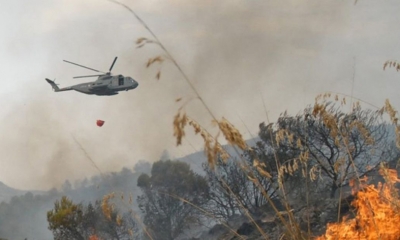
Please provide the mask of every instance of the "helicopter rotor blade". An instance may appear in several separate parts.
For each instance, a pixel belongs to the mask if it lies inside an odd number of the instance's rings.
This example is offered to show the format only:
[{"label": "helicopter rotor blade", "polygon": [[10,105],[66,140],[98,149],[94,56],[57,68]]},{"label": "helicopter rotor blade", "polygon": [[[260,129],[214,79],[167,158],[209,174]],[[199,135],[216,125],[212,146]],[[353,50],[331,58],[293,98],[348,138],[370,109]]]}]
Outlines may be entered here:
[{"label": "helicopter rotor blade", "polygon": [[91,77],[102,76],[105,74],[100,74],[102,75],[93,75],[79,76],[73,77],[74,79],[77,78],[82,78]]},{"label": "helicopter rotor blade", "polygon": [[110,73],[112,69],[117,59],[117,58],[116,56],[109,70]]},{"label": "helicopter rotor blade", "polygon": [[91,68],[81,65],[74,63],[66,60],[62,60],[65,62],[78,66],[88,69],[93,71],[100,72],[104,73],[104,72]]}]

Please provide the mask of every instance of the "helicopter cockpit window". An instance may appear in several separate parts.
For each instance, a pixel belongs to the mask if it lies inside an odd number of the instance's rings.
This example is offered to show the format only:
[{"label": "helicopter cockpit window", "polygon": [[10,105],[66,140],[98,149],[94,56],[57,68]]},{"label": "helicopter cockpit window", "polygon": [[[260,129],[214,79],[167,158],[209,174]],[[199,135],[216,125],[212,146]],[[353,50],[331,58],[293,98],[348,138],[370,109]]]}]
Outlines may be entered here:
[{"label": "helicopter cockpit window", "polygon": [[124,85],[124,77],[121,75],[119,75],[118,80],[118,84],[121,85],[119,86]]}]

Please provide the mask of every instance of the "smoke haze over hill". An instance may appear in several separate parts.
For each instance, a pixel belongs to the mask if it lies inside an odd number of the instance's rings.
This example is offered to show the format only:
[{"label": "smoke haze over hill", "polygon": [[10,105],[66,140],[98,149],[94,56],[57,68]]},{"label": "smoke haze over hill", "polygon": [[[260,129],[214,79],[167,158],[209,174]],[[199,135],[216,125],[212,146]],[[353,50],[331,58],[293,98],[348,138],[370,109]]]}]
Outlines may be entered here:
[{"label": "smoke haze over hill", "polygon": [[[179,97],[190,98],[195,96],[172,64],[167,61],[163,63],[160,81],[154,78],[160,66],[145,67],[148,58],[163,54],[155,45],[137,49],[134,43],[138,37],[151,37],[127,10],[107,1],[92,0],[86,1],[71,0],[34,2],[24,1],[4,3],[6,11],[1,17],[0,25],[4,28],[0,42],[2,55],[1,65],[5,68],[0,98],[3,103],[0,114],[3,139],[0,143],[1,158],[0,179],[10,186],[22,189],[48,189],[62,184],[65,179],[81,178],[99,173],[72,138],[77,139],[102,171],[113,171],[142,159],[156,161],[166,148],[177,158],[202,148],[201,140],[189,138],[182,148],[175,148],[175,141],[172,136],[172,119],[180,104],[173,101]],[[392,52],[397,46],[398,33],[392,31],[393,23],[397,21],[399,8],[400,3],[392,1],[382,4],[369,0],[361,1],[356,5],[351,1],[346,2],[330,1],[323,3],[306,0],[273,2],[263,1],[173,1],[122,1],[135,10],[158,36],[187,73],[205,101],[217,117],[225,116],[237,126],[247,138],[251,137],[246,127],[256,136],[259,123],[266,120],[262,98],[264,98],[270,119],[274,120],[282,111],[297,112],[312,101],[317,94],[328,90],[351,94],[352,78],[355,70],[354,95],[382,107],[385,97],[397,102],[398,96],[393,87],[382,87],[383,83],[395,82],[398,77],[394,71],[382,72],[382,65],[386,60],[399,57]],[[63,58],[106,72],[115,56],[119,57],[112,72],[131,76],[140,83],[136,90],[111,97],[88,96],[74,92],[54,93],[43,78],[55,79],[62,87],[92,79],[74,80],[73,76],[93,74],[91,71],[62,62]],[[209,117],[198,101],[194,100],[185,110],[207,128],[211,126]],[[98,118],[106,121],[101,129],[94,124]],[[385,96],[374,91],[379,88],[384,88]]]}]

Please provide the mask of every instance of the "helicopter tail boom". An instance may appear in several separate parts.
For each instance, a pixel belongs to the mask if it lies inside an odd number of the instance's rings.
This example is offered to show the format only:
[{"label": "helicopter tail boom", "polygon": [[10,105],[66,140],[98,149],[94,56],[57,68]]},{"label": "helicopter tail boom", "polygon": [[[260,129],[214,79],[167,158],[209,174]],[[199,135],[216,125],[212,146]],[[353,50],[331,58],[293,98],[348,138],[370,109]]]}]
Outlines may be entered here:
[{"label": "helicopter tail boom", "polygon": [[46,80],[52,87],[55,92],[65,91],[72,90],[73,90],[73,89],[69,87],[65,88],[62,88],[60,89],[55,82],[51,80],[46,78]]}]

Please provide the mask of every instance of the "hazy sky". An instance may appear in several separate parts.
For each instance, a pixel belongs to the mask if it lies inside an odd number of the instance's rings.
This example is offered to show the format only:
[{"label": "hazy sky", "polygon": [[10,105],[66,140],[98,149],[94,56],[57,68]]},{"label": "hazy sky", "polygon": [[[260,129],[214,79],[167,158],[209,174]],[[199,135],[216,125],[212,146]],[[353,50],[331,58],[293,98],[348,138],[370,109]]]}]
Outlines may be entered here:
[{"label": "hazy sky", "polygon": [[[159,64],[147,69],[145,65],[148,58],[163,54],[156,45],[135,49],[135,40],[140,37],[151,37],[148,33],[127,10],[106,0],[3,0],[0,18],[0,64],[2,71],[2,84],[0,90],[1,142],[0,181],[19,189],[47,189],[61,184],[66,178],[79,179],[98,173],[74,141],[72,135],[80,142],[102,171],[115,171],[124,166],[132,166],[140,159],[156,161],[166,148],[174,156],[178,157],[203,148],[200,139],[190,135],[182,147],[176,148],[172,132],[172,119],[181,104],[173,101],[179,97],[189,98],[194,96],[187,84],[173,65],[166,61],[161,68],[162,73],[159,81],[155,79]],[[238,127],[246,138],[257,134],[258,124],[266,120],[262,96],[272,121],[282,112],[297,113],[313,101],[316,95],[329,91],[351,94],[352,78],[355,69],[354,95],[380,107],[388,97],[396,108],[400,109],[399,99],[400,75],[393,68],[383,72],[382,65],[387,59],[400,59],[400,33],[396,27],[399,21],[400,1],[391,0],[378,2],[373,0],[346,1],[288,0],[278,1],[262,0],[194,0],[190,1],[178,0],[124,0],[149,26],[180,64],[217,117],[226,117]],[[115,56],[119,57],[112,72],[131,76],[139,82],[138,89],[110,97],[91,96],[73,92],[54,93],[43,78],[56,78],[61,87],[93,79],[71,79],[75,76],[96,73],[65,63],[64,59],[107,72]],[[209,116],[199,102],[195,100],[185,107],[188,114],[212,130]],[[97,118],[107,121],[101,129],[94,124]]]}]

